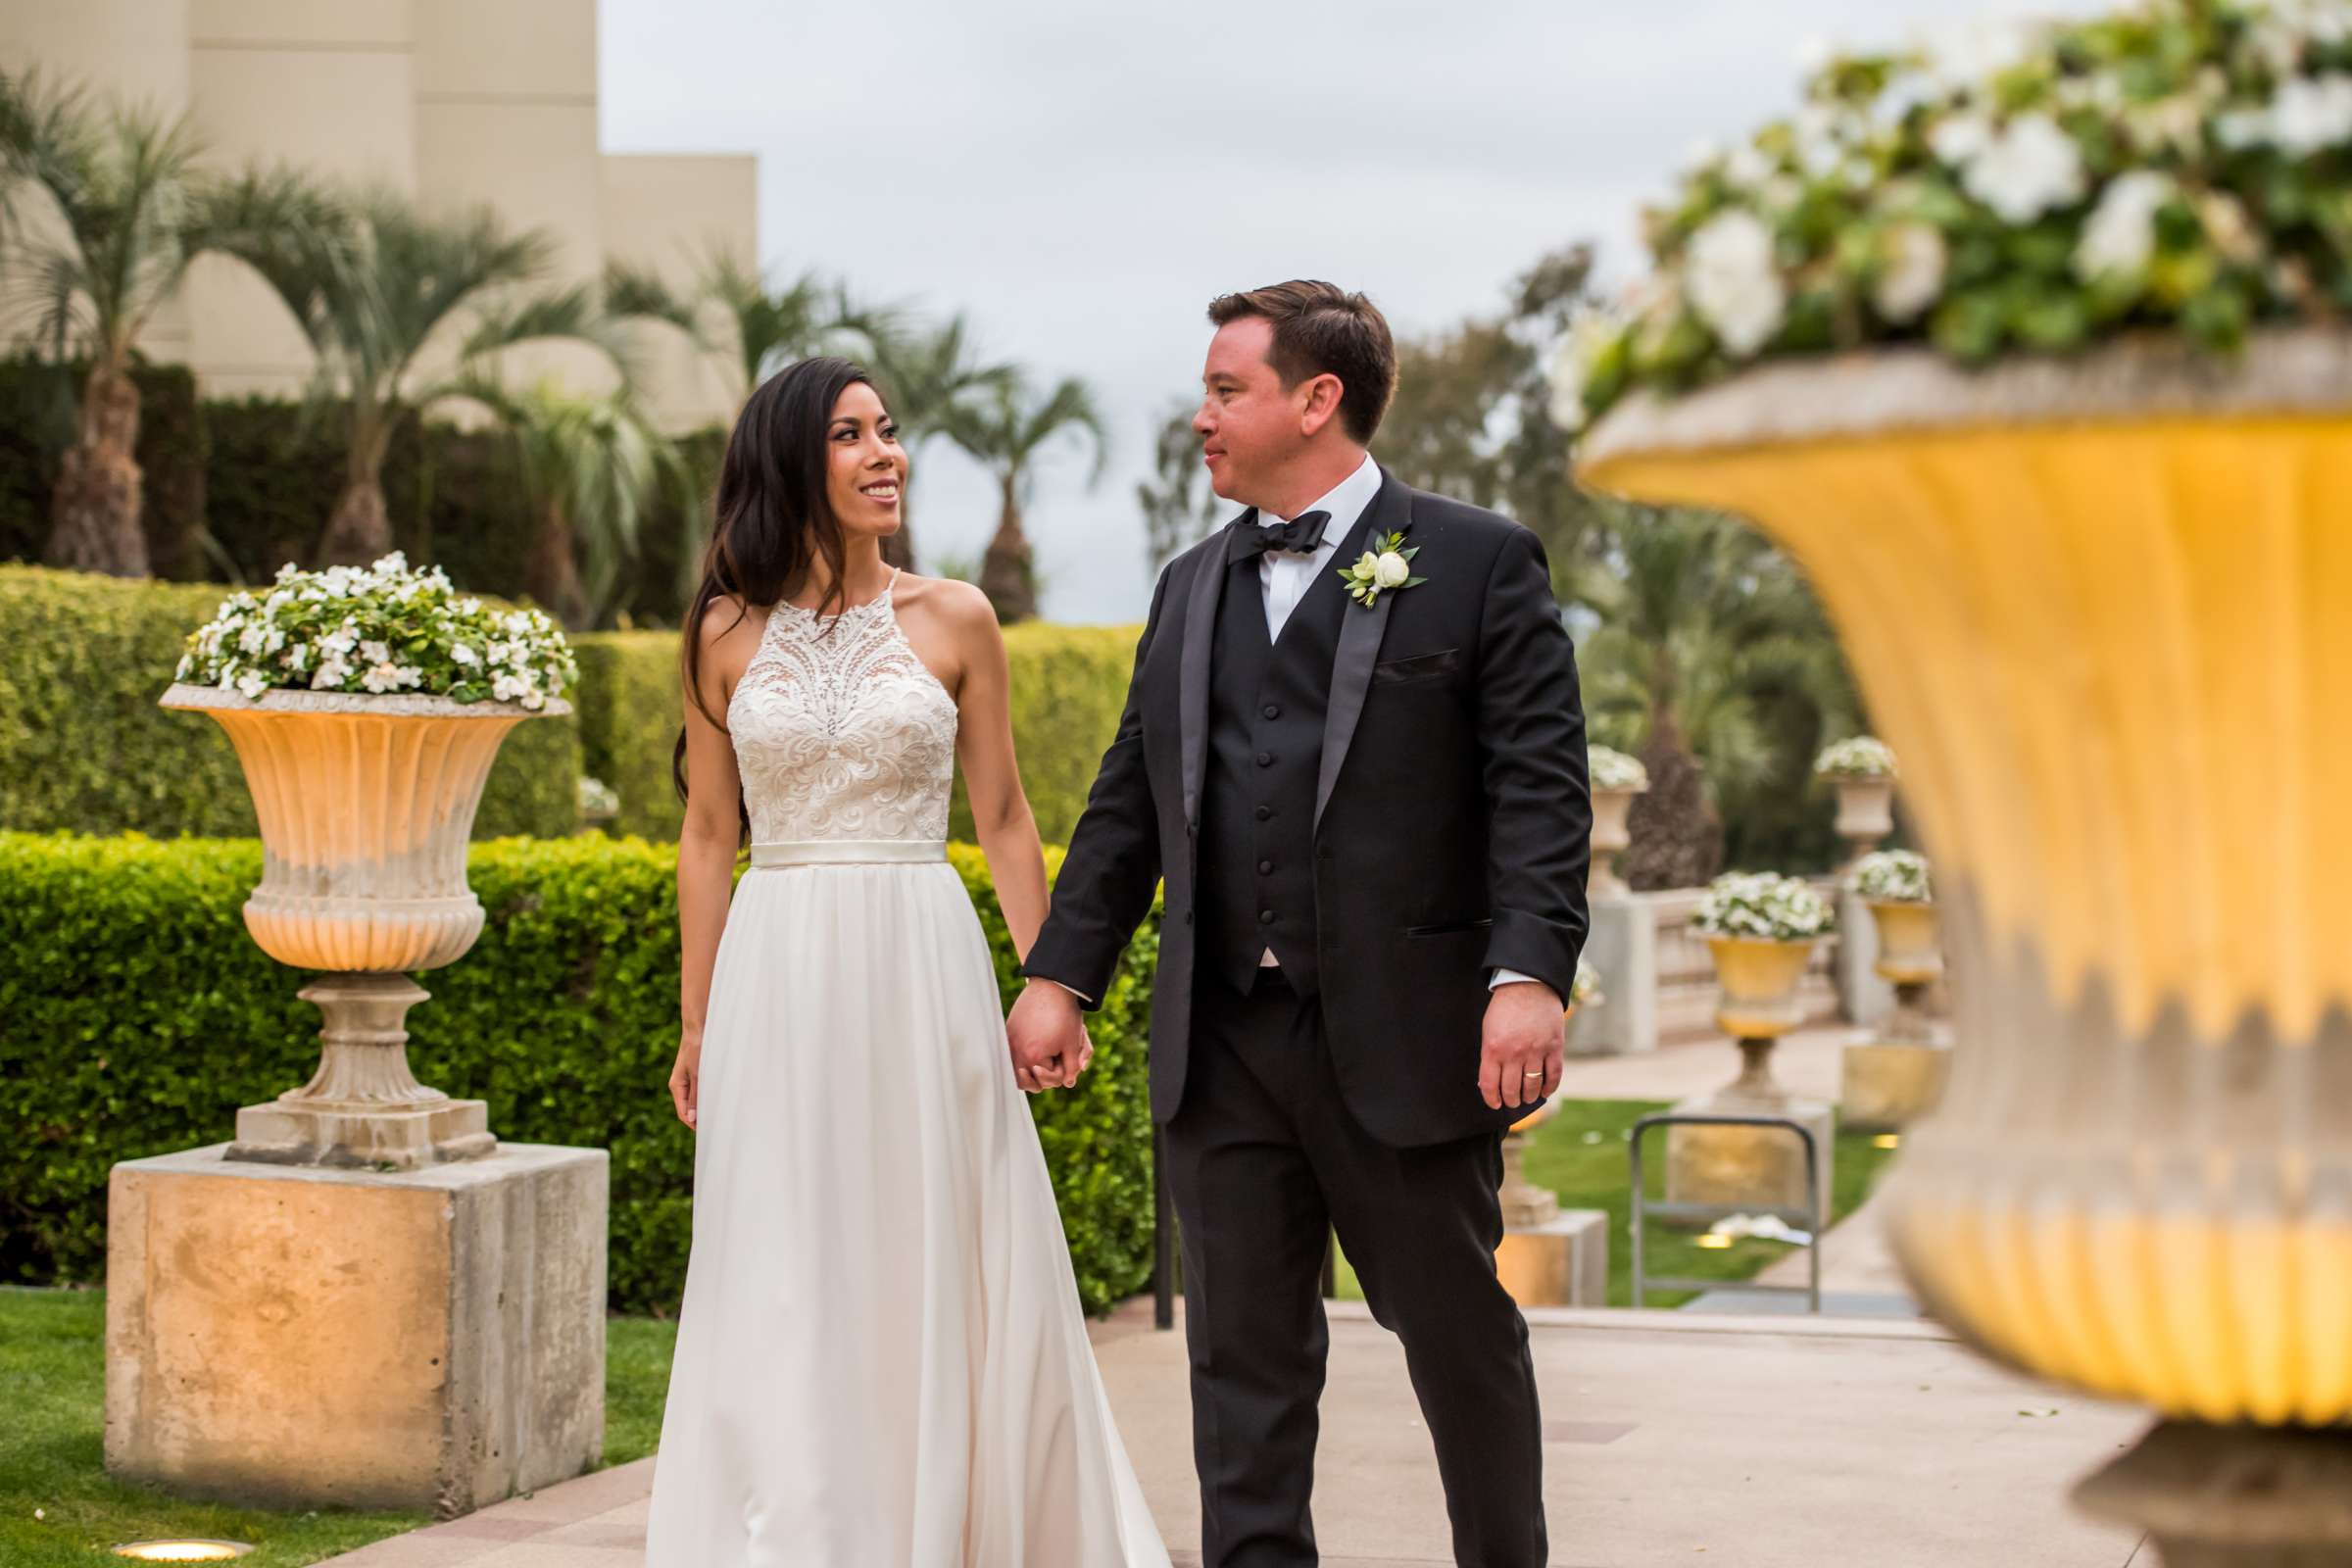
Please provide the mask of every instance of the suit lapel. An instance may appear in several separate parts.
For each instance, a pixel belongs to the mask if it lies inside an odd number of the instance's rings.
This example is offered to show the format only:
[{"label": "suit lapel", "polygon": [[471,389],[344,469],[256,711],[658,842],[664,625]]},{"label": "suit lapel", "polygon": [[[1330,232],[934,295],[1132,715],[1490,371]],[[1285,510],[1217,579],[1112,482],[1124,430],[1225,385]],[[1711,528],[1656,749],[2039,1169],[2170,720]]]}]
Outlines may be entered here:
[{"label": "suit lapel", "polygon": [[1214,536],[1214,547],[1200,549],[1189,595],[1180,653],[1180,743],[1183,808],[1187,823],[1198,826],[1204,770],[1209,699],[1211,646],[1227,569],[1227,539],[1236,528],[1255,525],[1256,510],[1251,508]]},{"label": "suit lapel", "polygon": [[[1348,598],[1344,603],[1342,627],[1334,660],[1322,740],[1313,823],[1318,828],[1357,726],[1395,595],[1392,591],[1381,593],[1369,609]],[[1367,513],[1370,522],[1365,544],[1410,524],[1410,490],[1383,467],[1383,483]],[[1340,570],[1348,564],[1335,555],[1331,570]]]}]

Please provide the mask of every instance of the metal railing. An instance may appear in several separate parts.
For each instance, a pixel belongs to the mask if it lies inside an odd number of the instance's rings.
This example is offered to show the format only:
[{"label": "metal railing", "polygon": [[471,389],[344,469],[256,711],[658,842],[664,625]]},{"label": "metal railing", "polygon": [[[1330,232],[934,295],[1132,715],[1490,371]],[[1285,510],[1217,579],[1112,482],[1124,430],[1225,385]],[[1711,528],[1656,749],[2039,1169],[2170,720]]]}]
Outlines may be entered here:
[{"label": "metal railing", "polygon": [[[1824,1218],[1820,1153],[1815,1134],[1805,1124],[1788,1117],[1707,1112],[1660,1112],[1638,1119],[1630,1134],[1631,1195],[1631,1307],[1642,1308],[1650,1290],[1741,1291],[1806,1295],[1810,1313],[1821,1313],[1821,1240]],[[1642,1148],[1644,1134],[1654,1126],[1746,1126],[1784,1129],[1794,1133],[1802,1143],[1806,1175],[1806,1210],[1764,1205],[1652,1201],[1646,1196]],[[1648,1217],[1710,1222],[1738,1215],[1767,1215],[1805,1231],[1809,1281],[1804,1287],[1667,1276],[1650,1279],[1644,1267],[1644,1221]]]}]

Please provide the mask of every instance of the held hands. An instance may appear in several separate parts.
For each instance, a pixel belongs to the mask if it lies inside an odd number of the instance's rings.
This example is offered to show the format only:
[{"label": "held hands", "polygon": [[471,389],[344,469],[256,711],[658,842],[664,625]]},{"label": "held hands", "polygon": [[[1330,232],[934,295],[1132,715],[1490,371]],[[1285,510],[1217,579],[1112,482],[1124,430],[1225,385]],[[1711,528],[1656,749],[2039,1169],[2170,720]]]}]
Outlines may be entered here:
[{"label": "held hands", "polygon": [[1006,1021],[1007,1042],[1017,1084],[1026,1092],[1036,1093],[1048,1088],[1073,1086],[1091,1061],[1093,1050],[1076,997],[1054,982],[1031,979],[1015,1002]]},{"label": "held hands", "polygon": [[1564,1008],[1556,992],[1541,981],[1511,981],[1494,988],[1485,1015],[1479,1089],[1490,1108],[1529,1104],[1557,1091],[1563,1071],[1565,1029]]},{"label": "held hands", "polygon": [[699,1085],[699,1061],[702,1046],[700,1030],[682,1031],[678,1055],[668,1080],[676,1114],[691,1129],[696,1127]]}]

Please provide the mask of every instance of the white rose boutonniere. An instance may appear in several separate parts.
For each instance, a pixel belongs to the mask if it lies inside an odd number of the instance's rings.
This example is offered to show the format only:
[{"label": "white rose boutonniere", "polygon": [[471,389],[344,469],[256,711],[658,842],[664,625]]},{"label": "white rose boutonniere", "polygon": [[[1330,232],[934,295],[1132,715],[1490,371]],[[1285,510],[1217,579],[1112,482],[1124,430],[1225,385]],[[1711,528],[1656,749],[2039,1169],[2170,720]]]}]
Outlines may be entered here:
[{"label": "white rose boutonniere", "polygon": [[1420,547],[1405,547],[1403,530],[1396,530],[1376,542],[1376,548],[1365,551],[1352,565],[1338,570],[1349,596],[1368,608],[1374,606],[1381,592],[1404,589],[1425,582],[1426,578],[1412,574],[1410,563]]}]

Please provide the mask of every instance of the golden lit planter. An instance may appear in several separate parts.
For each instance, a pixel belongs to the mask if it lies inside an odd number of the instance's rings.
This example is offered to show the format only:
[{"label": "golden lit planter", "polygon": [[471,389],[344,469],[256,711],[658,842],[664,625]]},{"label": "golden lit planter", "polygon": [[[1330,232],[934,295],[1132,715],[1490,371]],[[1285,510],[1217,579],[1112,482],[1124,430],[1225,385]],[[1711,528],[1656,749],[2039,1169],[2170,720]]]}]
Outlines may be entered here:
[{"label": "golden lit planter", "polygon": [[1592,818],[1588,897],[1624,897],[1632,891],[1615,868],[1615,857],[1632,846],[1628,819],[1633,801],[1643,790],[1593,788],[1591,792]]},{"label": "golden lit planter", "polygon": [[1878,955],[1874,964],[1875,972],[1893,986],[1897,1005],[1882,1030],[1882,1038],[1889,1042],[1926,1044],[1933,1036],[1926,1008],[1926,993],[1943,972],[1936,905],[1928,901],[1866,900],[1878,938]]},{"label": "golden lit planter", "polygon": [[[265,953],[293,967],[333,971],[298,992],[324,1012],[322,1061],[311,1081],[269,1103],[241,1108],[228,1157],[290,1163],[416,1167],[494,1152],[483,1101],[455,1099],[416,1081],[407,1062],[405,1014],[429,995],[407,975],[448,964],[467,952],[482,929],[483,911],[466,882],[466,853],[476,808],[498,746],[512,726],[535,714],[508,703],[464,704],[438,696],[270,690],[255,700],[216,687],[178,683],[159,699],[162,707],[209,712],[226,731],[240,758],[266,851],[263,879],[242,908],[247,927]],[[560,716],[569,705],[552,700],[539,713]]]},{"label": "golden lit planter", "polygon": [[1769,1043],[1804,1021],[1799,992],[1819,939],[1780,940],[1711,935],[1704,937],[1715,965],[1720,991],[1715,1020],[1734,1040]]},{"label": "golden lit planter", "polygon": [[1891,776],[1834,775],[1829,776],[1838,796],[1838,811],[1833,830],[1848,844],[1848,864],[1869,853],[1893,830],[1892,808],[1895,781]]},{"label": "golden lit planter", "polygon": [[2167,340],[2120,345],[2068,363],[2020,362],[1974,375],[1916,351],[1766,368],[1680,401],[1631,401],[1588,438],[1586,481],[1646,502],[1722,508],[1754,517],[1798,558],[1843,638],[1876,725],[1905,760],[1904,784],[1938,867],[1965,1041],[1942,1107],[1910,1135],[1888,1191],[1898,1257],[1933,1312],[2013,1366],[2207,1423],[2340,1423],[2352,1413],[2352,335],[2312,331],[2259,337],[2230,368]]}]

